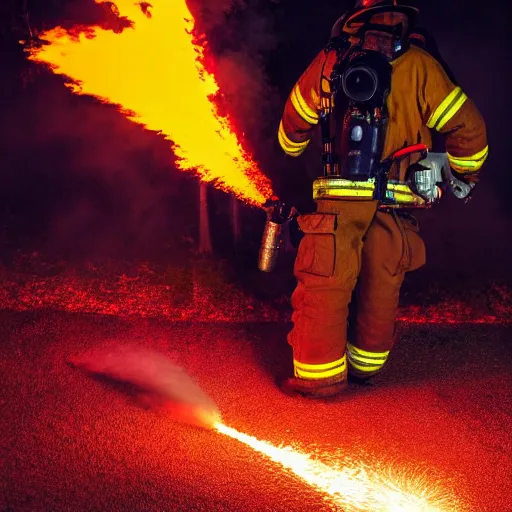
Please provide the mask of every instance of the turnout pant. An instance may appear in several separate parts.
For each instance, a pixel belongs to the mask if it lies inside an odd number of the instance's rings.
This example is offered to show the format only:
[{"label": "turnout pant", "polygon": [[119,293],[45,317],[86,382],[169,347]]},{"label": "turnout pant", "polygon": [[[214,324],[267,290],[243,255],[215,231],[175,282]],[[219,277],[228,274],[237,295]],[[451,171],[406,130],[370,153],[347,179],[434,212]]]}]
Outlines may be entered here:
[{"label": "turnout pant", "polygon": [[[380,371],[386,362],[394,341],[395,322],[400,290],[406,271],[417,269],[425,263],[425,247],[413,218],[394,212],[378,211],[376,201],[323,200],[317,200],[317,213],[299,216],[299,225],[304,234],[299,246],[294,268],[297,285],[292,295],[293,327],[287,339],[293,350],[295,376],[302,379],[346,378],[348,370],[357,376],[368,377]],[[353,338],[347,342],[348,307],[355,294],[357,309]]]}]

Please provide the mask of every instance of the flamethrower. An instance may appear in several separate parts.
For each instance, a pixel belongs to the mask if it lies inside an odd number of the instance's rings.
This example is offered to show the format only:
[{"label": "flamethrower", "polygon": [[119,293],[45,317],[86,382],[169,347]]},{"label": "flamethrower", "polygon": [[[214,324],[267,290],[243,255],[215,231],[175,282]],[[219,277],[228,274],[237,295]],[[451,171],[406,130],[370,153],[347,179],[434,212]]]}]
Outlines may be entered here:
[{"label": "flamethrower", "polygon": [[271,272],[274,268],[276,264],[279,252],[283,242],[283,229],[285,225],[291,222],[298,216],[298,212],[295,207],[292,207],[279,200],[268,200],[263,206],[267,216],[260,248],[258,262],[258,269],[264,272]]},{"label": "flamethrower", "polygon": [[406,180],[411,189],[425,200],[427,207],[441,200],[443,189],[448,189],[455,197],[466,201],[470,199],[474,183],[467,183],[456,178],[452,173],[446,153],[429,152],[425,144],[420,143],[411,146],[407,146],[397,151],[382,163],[380,170],[376,177],[376,183],[375,198],[386,205],[386,198],[387,176],[392,165],[397,164],[405,158],[415,153],[421,153],[421,160],[417,163],[410,166],[407,171]]}]

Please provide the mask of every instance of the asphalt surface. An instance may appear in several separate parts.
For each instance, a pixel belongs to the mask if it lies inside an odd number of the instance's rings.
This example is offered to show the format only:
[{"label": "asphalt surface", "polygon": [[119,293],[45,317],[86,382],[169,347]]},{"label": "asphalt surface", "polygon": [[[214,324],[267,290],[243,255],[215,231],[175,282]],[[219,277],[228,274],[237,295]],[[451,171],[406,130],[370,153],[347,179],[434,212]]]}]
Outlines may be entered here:
[{"label": "asphalt surface", "polygon": [[502,326],[412,326],[406,327],[386,369],[372,387],[352,386],[344,401],[320,403],[283,396],[275,387],[274,377],[289,368],[289,355],[285,340],[287,324],[189,324],[152,320],[120,320],[115,317],[54,312],[22,313],[0,312],[0,511],[15,511],[327,511],[333,508],[322,494],[249,447],[220,434],[179,423],[164,415],[137,405],[126,392],[67,365],[67,359],[109,341],[133,341],[162,351],[191,374],[217,403],[227,425],[277,445],[292,445],[335,461],[364,459],[384,467],[389,464],[407,471],[435,475],[451,492],[463,498],[472,512],[512,512],[512,411],[510,330]]}]

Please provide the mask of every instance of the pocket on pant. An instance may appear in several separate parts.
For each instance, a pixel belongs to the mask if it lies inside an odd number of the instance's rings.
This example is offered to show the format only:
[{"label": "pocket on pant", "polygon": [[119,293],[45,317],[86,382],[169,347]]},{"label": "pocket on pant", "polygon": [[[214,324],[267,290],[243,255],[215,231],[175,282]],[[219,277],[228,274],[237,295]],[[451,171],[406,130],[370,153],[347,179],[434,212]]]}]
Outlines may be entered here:
[{"label": "pocket on pant", "polygon": [[404,270],[407,272],[416,270],[423,266],[426,262],[426,249],[425,244],[419,233],[419,226],[417,220],[411,215],[399,216],[399,220],[403,226],[406,239],[404,242],[407,243],[408,249],[408,260],[406,263]]},{"label": "pocket on pant", "polygon": [[330,277],[334,275],[336,243],[335,245],[336,214],[313,213],[313,214],[302,215],[298,217],[298,224],[304,235],[300,243],[295,264],[295,268],[296,272],[302,272],[322,277]]}]

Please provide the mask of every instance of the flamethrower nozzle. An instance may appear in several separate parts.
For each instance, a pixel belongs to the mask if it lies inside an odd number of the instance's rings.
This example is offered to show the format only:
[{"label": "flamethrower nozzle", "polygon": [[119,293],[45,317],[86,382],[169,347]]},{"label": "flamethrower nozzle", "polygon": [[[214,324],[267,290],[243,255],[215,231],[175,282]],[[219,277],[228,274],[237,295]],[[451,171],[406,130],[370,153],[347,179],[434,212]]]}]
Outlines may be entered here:
[{"label": "flamethrower nozzle", "polygon": [[277,199],[269,199],[264,203],[262,207],[267,214],[267,219],[269,219],[273,222],[280,224],[283,224],[289,219],[293,212],[292,213],[293,208],[284,202]]},{"label": "flamethrower nozzle", "polygon": [[260,248],[258,262],[258,270],[265,272],[271,272],[274,268],[277,261],[279,250],[282,244],[282,232],[284,224],[293,218],[297,213],[296,209],[279,200],[268,200],[263,206],[267,216]]}]

